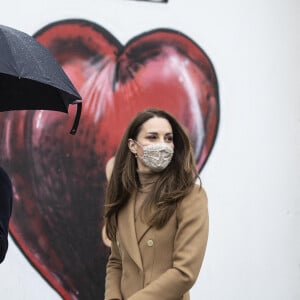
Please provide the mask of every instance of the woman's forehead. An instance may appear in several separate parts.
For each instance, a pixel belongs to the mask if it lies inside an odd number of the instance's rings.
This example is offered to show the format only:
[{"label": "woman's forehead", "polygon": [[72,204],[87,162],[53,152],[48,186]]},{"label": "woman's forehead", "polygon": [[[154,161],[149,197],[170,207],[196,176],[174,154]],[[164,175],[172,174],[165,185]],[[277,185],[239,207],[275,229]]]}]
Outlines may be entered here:
[{"label": "woman's forehead", "polygon": [[141,132],[146,133],[164,133],[164,134],[168,133],[172,133],[172,129],[171,125],[167,119],[159,117],[154,117],[149,119],[144,123],[143,124],[141,128]]}]

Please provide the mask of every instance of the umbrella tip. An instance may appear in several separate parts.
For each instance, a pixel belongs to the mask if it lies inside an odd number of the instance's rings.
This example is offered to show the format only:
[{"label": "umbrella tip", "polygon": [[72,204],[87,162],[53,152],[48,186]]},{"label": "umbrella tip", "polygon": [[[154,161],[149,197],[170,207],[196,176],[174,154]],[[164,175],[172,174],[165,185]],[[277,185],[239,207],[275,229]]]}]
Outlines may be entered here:
[{"label": "umbrella tip", "polygon": [[70,132],[71,135],[75,135],[77,130],[73,128],[72,128]]}]

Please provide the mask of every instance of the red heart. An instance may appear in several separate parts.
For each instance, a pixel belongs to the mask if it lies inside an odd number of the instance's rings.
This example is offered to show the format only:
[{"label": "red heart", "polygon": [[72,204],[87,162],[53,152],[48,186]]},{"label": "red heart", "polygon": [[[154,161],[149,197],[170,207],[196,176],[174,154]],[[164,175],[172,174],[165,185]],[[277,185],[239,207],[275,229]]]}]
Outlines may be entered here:
[{"label": "red heart", "polygon": [[83,112],[78,132],[75,136],[68,135],[68,131],[72,123],[74,108],[69,109],[71,117],[61,113],[45,111],[27,112],[23,111],[3,113],[1,117],[2,143],[4,147],[1,162],[12,178],[15,196],[14,208],[10,231],[17,244],[32,264],[64,299],[100,299],[104,293],[105,264],[109,250],[102,244],[101,237],[103,196],[105,185],[105,164],[114,153],[122,135],[130,119],[139,111],[149,107],[158,107],[167,110],[173,114],[186,126],[192,138],[199,170],[203,167],[213,146],[216,135],[218,122],[218,93],[216,77],[213,67],[206,55],[192,40],[180,33],[170,30],[157,30],[145,33],[133,39],[124,47],[105,29],[93,23],[80,20],[70,20],[51,24],[41,30],[34,36],[50,50],[61,64],[83,97]]}]

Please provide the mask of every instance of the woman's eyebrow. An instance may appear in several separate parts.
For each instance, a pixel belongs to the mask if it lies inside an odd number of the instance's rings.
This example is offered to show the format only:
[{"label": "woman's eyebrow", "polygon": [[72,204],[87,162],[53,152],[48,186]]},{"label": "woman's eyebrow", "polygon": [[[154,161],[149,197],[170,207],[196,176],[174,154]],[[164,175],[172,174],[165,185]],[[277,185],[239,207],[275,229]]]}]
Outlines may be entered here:
[{"label": "woman's eyebrow", "polygon": [[[155,132],[151,131],[152,132],[146,132],[146,134],[152,134],[157,135],[158,133],[159,132]],[[164,134],[166,135],[164,136],[169,135],[173,135],[173,133],[172,132],[168,132]]]}]

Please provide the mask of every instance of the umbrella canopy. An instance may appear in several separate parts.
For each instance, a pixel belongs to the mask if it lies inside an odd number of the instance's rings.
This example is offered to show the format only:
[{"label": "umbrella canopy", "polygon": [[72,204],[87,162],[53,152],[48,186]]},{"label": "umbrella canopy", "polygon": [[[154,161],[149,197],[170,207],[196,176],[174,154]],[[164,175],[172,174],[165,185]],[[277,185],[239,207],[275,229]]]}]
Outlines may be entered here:
[{"label": "umbrella canopy", "polygon": [[0,111],[19,110],[50,110],[59,111],[67,113],[69,104],[77,104],[77,111],[74,123],[70,133],[75,134],[78,126],[81,112],[81,97],[62,68],[48,49],[43,46],[33,37],[21,31],[2,25],[0,25]]}]

